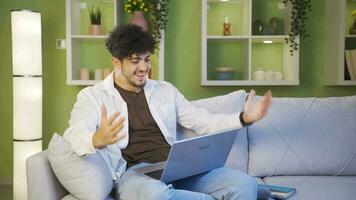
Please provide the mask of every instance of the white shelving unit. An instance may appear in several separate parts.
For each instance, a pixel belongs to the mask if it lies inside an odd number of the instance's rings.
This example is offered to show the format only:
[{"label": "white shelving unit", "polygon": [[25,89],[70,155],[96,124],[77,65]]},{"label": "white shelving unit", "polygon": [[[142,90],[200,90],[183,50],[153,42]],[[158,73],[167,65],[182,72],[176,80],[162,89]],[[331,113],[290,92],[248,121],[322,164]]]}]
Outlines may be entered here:
[{"label": "white shelving unit", "polygon": [[[118,23],[118,1],[114,0],[110,1],[106,0],[66,0],[66,29],[67,63],[67,85],[93,85],[99,82],[101,80],[80,80],[80,69],[84,67],[89,68],[91,74],[89,78],[93,79],[94,70],[102,68],[113,68],[111,64],[111,56],[105,46],[105,42],[107,35]],[[88,8],[93,5],[100,6],[103,10],[102,23],[103,35],[97,36],[89,35],[88,30],[89,23]],[[162,40],[160,44],[160,49],[158,57],[159,72],[158,77],[159,80],[164,80],[164,34],[162,34]]]},{"label": "white shelving unit", "polygon": [[[295,51],[292,57],[289,52],[289,45],[285,43],[289,29],[290,8],[284,7],[280,0],[231,0],[227,1],[213,0],[202,0],[202,50],[201,57],[202,61],[201,74],[201,84],[214,86],[231,85],[299,85],[299,51]],[[265,19],[257,14],[257,7],[260,9],[275,9],[269,15],[268,11],[266,15],[272,17],[276,13],[281,26],[279,32],[283,34],[271,35],[266,31],[261,35],[256,35],[252,34],[253,23],[257,20],[263,20],[268,22],[269,18]],[[283,74],[283,80],[254,80],[253,73],[261,68],[263,71],[276,70]],[[235,70],[232,80],[219,80],[215,69],[224,65],[227,65]],[[227,36],[223,36],[223,24],[226,20],[231,23],[231,35]],[[272,42],[272,44],[264,44],[264,41]],[[298,43],[300,38],[297,38]]]},{"label": "white shelving unit", "polygon": [[350,35],[348,30],[351,24],[352,24],[353,18],[350,14],[351,10],[356,8],[356,0],[325,0],[325,22],[328,22],[325,26],[325,52],[324,75],[324,84],[327,85],[340,85],[338,86],[356,85],[356,80],[345,80],[345,71],[347,68],[345,61],[345,49],[356,49],[356,35]]}]

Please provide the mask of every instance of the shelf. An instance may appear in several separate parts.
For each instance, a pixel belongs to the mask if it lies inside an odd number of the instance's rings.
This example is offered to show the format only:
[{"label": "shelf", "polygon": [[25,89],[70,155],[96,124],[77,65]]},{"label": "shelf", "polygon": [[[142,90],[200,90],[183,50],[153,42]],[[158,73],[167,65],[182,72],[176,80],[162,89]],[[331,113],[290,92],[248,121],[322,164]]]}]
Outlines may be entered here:
[{"label": "shelf", "polygon": [[67,17],[71,17],[70,18],[67,25],[67,29],[69,28],[70,34],[75,35],[89,35],[89,30],[90,20],[88,11],[93,5],[95,10],[99,6],[102,11],[102,18],[101,22],[102,32],[104,35],[109,33],[113,27],[117,24],[117,2],[116,0],[109,3],[103,1],[95,0],[67,0]]},{"label": "shelf", "polygon": [[207,39],[221,39],[225,40],[234,39],[247,39],[251,37],[247,36],[207,36]]},{"label": "shelf", "polygon": [[85,86],[93,85],[100,82],[101,81],[95,80],[67,80],[67,85],[87,85]]},{"label": "shelf", "polygon": [[[287,33],[289,29],[290,15],[291,10],[290,6],[285,7],[283,3],[279,0],[245,0],[233,1],[229,3],[218,1],[202,0],[202,64],[201,69],[202,79],[201,84],[206,86],[219,85],[257,85],[261,86],[266,85],[299,85],[299,50],[295,51],[293,55],[290,55],[290,47],[286,43]],[[222,25],[224,17],[228,17],[228,21],[232,24],[231,35],[225,36],[222,35]],[[261,20],[266,28],[265,31],[253,34],[253,20]],[[267,26],[268,22],[264,19],[275,21],[270,25],[271,29]],[[296,41],[299,42],[299,37],[296,37]],[[258,74],[254,74],[257,70]]]},{"label": "shelf", "polygon": [[278,36],[272,35],[266,35],[264,36],[252,36],[251,39],[252,37],[252,42],[255,43],[262,43],[267,40],[270,41],[272,41],[274,43],[285,43],[285,39],[289,37],[285,35]]},{"label": "shelf", "polygon": [[[286,35],[254,35],[252,36],[208,36],[205,38],[210,39],[227,39],[225,40],[234,39],[262,39],[259,41],[263,41],[263,39],[270,39],[277,42],[281,41],[284,42],[286,37],[287,38],[290,36]],[[255,40],[253,41],[257,41],[259,40]]]},{"label": "shelf", "polygon": [[[346,50],[350,50],[354,54],[356,47],[356,35],[350,35],[349,30],[353,23],[354,17],[350,15],[351,11],[356,10],[356,1],[350,0],[340,0],[336,1],[332,0],[325,0],[325,19],[328,23],[325,29],[325,40],[326,42],[325,47],[324,84],[332,86],[349,86],[356,85],[356,80],[344,80],[348,79],[349,67],[346,60]],[[356,57],[350,55],[352,54],[347,54],[347,56],[351,56],[348,63],[351,64],[351,69],[356,69],[353,65],[354,61]]]},{"label": "shelf", "polygon": [[[111,61],[111,56],[106,47],[105,42],[110,31],[118,24],[126,24],[129,16],[124,12],[123,7],[118,5],[120,3],[124,3],[123,1],[111,0],[66,0],[66,22],[67,66],[67,85],[92,85],[97,83],[101,80],[94,80],[94,74],[96,69],[113,69]],[[160,50],[151,56],[152,68],[153,68],[152,77],[155,79],[164,80],[164,33],[162,30],[162,40],[159,47]],[[93,5],[95,9],[99,6],[102,11],[102,19],[101,24],[102,28],[101,35],[90,35],[89,32],[90,19],[88,14],[88,10]],[[80,80],[80,71],[84,68],[88,69],[89,73],[89,80]]]},{"label": "shelf", "polygon": [[72,35],[71,38],[73,39],[88,40],[105,40],[107,37],[107,35],[100,35],[96,36],[92,35]]},{"label": "shelf", "polygon": [[248,58],[247,54],[249,46],[247,39],[237,39],[233,40],[208,40],[207,43],[207,80],[216,80],[219,74],[215,71],[220,67],[224,66],[230,67],[234,70],[233,75],[233,80],[248,80]]},{"label": "shelf", "polygon": [[[67,85],[93,85],[101,80],[94,80],[94,74],[96,69],[113,69],[111,62],[111,54],[106,50],[105,42],[107,35],[117,23],[117,1],[112,1],[84,0],[66,0],[66,12],[67,58]],[[101,21],[102,35],[89,35],[89,29],[90,21],[88,11],[93,5],[95,9],[99,6],[102,11],[102,19]],[[89,73],[89,80],[80,80],[80,71],[84,68],[88,69]]]},{"label": "shelf", "polygon": [[[276,0],[252,0],[252,23],[251,21],[252,33],[254,35],[283,35],[289,32],[290,28],[290,17],[291,7],[289,3],[286,8],[282,1]],[[259,27],[263,30],[257,31],[255,30],[255,26]]]},{"label": "shelf", "polygon": [[345,38],[356,38],[356,35],[345,35]]},{"label": "shelf", "polygon": [[[103,69],[107,68],[112,69],[111,59],[111,55],[107,50],[102,38],[95,39],[71,38],[71,65],[72,67],[68,70],[70,77],[68,77],[68,83],[74,81],[73,83],[85,83],[80,80],[80,71],[83,67],[89,69],[90,79],[94,79],[94,73],[96,69]],[[75,80],[79,80],[79,82],[75,82]]]},{"label": "shelf", "polygon": [[249,14],[250,0],[231,0],[226,2],[207,0],[203,6],[206,7],[206,11],[207,28],[206,26],[207,31],[207,35],[211,36],[222,35],[223,31],[223,23],[227,22],[231,24],[231,35],[234,36],[250,35],[249,18],[250,12]]},{"label": "shelf", "polygon": [[[299,56],[297,51],[292,57],[289,52],[289,46],[285,43],[284,38],[269,38],[268,40],[274,42],[270,44],[266,44],[261,42],[266,40],[261,38],[252,39],[251,56],[251,80],[255,79],[254,77],[254,73],[259,70],[263,70],[267,74],[269,71],[281,73],[282,77],[282,80],[287,81],[298,82],[299,78],[298,73],[299,75],[299,62],[298,60]],[[265,76],[269,76],[268,74]]]},{"label": "shelf", "polygon": [[356,85],[356,80],[346,80],[341,82],[340,81],[339,85],[349,86],[353,86]]},{"label": "shelf", "polygon": [[286,86],[299,85],[299,81],[284,81],[286,80],[278,81],[258,81],[252,80],[254,81],[248,80],[241,81],[231,80],[217,80],[211,81],[213,80],[209,80],[205,81],[202,81],[202,85],[211,86],[232,86],[236,85],[251,86]]}]

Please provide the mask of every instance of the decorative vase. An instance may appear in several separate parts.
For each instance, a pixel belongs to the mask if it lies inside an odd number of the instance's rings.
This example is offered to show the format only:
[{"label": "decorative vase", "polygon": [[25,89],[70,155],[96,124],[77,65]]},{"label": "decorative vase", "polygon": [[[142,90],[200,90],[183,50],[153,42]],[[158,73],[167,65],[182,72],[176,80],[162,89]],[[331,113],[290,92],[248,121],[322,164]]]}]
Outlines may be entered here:
[{"label": "decorative vase", "polygon": [[231,23],[223,23],[223,36],[230,36],[231,34],[231,30],[230,32],[231,28]]},{"label": "decorative vase", "polygon": [[222,66],[217,68],[216,69],[216,79],[219,80],[233,80],[234,76],[234,69],[231,67],[229,67],[225,65]]},{"label": "decorative vase", "polygon": [[130,23],[133,24],[137,25],[141,27],[142,27],[143,30],[146,31],[148,30],[148,25],[147,21],[144,16],[144,13],[141,11],[134,11],[131,20],[130,18]]},{"label": "decorative vase", "polygon": [[89,28],[89,34],[92,35],[101,35],[101,25],[100,25],[92,24],[94,25],[90,25]]},{"label": "decorative vase", "polygon": [[261,69],[257,68],[257,69],[253,74],[253,78],[254,80],[263,81],[264,80],[264,76],[265,72]]},{"label": "decorative vase", "polygon": [[274,17],[272,17],[269,22],[269,34],[274,35],[278,35],[280,32],[280,20],[278,18]]},{"label": "decorative vase", "polygon": [[270,81],[274,80],[274,72],[270,70],[269,70],[265,72],[264,75],[264,80],[266,81]]},{"label": "decorative vase", "polygon": [[252,32],[253,30],[253,35],[263,35],[264,29],[264,25],[262,21],[260,20],[256,20],[253,25],[253,29]]}]

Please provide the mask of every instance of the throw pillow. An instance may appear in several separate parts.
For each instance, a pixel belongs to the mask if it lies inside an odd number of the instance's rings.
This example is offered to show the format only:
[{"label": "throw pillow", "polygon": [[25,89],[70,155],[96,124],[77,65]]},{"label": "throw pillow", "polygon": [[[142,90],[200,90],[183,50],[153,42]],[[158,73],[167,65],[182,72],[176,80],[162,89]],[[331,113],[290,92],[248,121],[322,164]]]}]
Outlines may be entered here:
[{"label": "throw pillow", "polygon": [[78,156],[72,151],[69,143],[59,135],[55,133],[50,142],[48,148],[48,157],[52,168],[59,181],[72,195],[79,199],[93,200],[104,199],[109,195],[113,187],[113,181],[109,169],[104,161],[98,153],[90,154],[83,156]]}]

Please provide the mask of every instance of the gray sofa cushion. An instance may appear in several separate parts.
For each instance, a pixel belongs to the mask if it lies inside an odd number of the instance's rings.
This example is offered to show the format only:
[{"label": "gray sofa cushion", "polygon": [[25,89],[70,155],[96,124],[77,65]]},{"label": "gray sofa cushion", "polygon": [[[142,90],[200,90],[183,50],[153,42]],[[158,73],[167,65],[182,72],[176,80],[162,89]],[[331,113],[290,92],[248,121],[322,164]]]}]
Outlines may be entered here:
[{"label": "gray sofa cushion", "polygon": [[113,182],[110,171],[102,158],[98,153],[90,154],[83,156],[77,156],[72,150],[69,143],[58,134],[54,134],[48,146],[48,157],[54,173],[62,185],[74,196],[79,199],[93,200],[104,199],[109,195],[113,187]]},{"label": "gray sofa cushion", "polygon": [[286,175],[356,175],[356,96],[348,97],[316,98],[273,98],[272,104],[268,114],[265,118],[249,127],[248,129],[249,147],[249,173],[254,176],[265,177],[263,176]]},{"label": "gray sofa cushion", "polygon": [[355,200],[356,196],[356,176],[277,176],[275,177],[268,177],[264,178],[265,184],[293,187],[297,189],[297,192],[288,200]]},{"label": "gray sofa cushion", "polygon": [[[203,99],[192,101],[192,104],[199,108],[203,108],[207,109],[210,113],[221,113],[230,114],[242,111],[244,107],[246,95],[245,91],[241,90],[226,94],[228,95],[219,96]],[[248,153],[247,132],[247,128],[243,128],[238,130],[238,134],[235,141],[234,145],[231,151],[227,161],[226,166],[242,171],[247,172]],[[196,134],[191,130],[186,129],[178,125],[177,132],[177,140],[196,136]]]}]

